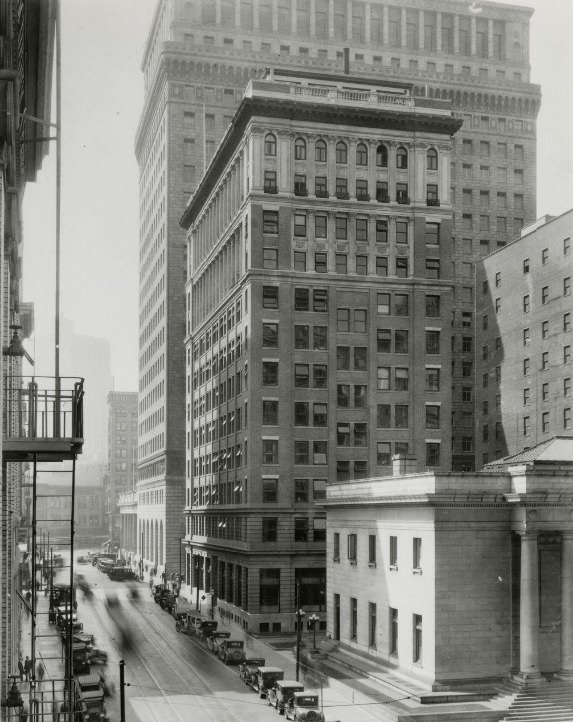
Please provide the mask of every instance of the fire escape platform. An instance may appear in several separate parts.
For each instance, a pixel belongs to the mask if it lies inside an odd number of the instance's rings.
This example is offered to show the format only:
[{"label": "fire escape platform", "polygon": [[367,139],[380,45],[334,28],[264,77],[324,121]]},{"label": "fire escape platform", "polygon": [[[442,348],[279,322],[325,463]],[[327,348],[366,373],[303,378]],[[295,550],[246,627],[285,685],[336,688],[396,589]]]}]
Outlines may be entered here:
[{"label": "fire escape platform", "polygon": [[73,459],[82,452],[83,438],[31,438],[3,437],[2,458],[4,462],[32,462],[35,456],[37,461],[56,462]]},{"label": "fire escape platform", "polygon": [[78,454],[82,453],[83,443],[83,379],[67,377],[5,377],[3,392],[3,425],[2,458],[3,462],[30,462],[34,461],[55,462],[75,459]]}]

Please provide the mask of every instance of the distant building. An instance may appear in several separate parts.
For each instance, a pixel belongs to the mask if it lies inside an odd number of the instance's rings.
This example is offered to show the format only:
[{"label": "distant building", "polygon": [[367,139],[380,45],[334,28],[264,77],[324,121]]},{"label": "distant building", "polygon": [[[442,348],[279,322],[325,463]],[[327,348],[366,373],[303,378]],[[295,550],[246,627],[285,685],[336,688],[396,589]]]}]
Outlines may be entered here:
[{"label": "distant building", "polygon": [[414,98],[408,85],[326,74],[278,70],[250,83],[231,126],[181,221],[188,228],[187,339],[187,546],[193,586],[208,592],[213,589],[220,606],[257,632],[293,629],[296,588],[305,610],[325,611],[324,513],[316,503],[324,498],[327,479],[346,481],[390,469],[393,450],[417,454],[421,468],[451,468],[451,379],[448,353],[452,311],[450,170],[452,137],[461,125],[447,101]]},{"label": "distant building", "polygon": [[109,455],[108,466],[105,482],[105,510],[112,547],[120,544],[120,515],[118,505],[119,496],[122,492],[135,490],[137,479],[137,392],[131,392],[111,391],[108,395],[108,451]]},{"label": "distant building", "polygon": [[[114,385],[111,369],[111,356],[110,345],[107,339],[76,332],[71,321],[63,319],[61,324],[60,369],[62,376],[80,375],[85,379],[84,428],[86,442],[82,455],[78,458],[76,479],[78,484],[103,484],[103,477],[108,461],[108,415],[107,398]],[[36,367],[41,374],[52,374],[54,353],[53,338],[46,336],[41,336],[36,339],[35,346],[37,358]]]},{"label": "distant building", "polygon": [[476,277],[477,300],[476,304],[477,338],[476,358],[477,378],[476,393],[478,459],[482,463],[534,446],[546,439],[573,431],[572,377],[571,349],[573,344],[572,299],[573,259],[571,240],[573,236],[573,209],[557,217],[547,216],[525,228],[518,239],[488,256],[477,266]]},{"label": "distant building", "polygon": [[[38,546],[46,542],[48,533],[53,543],[56,539],[60,542],[54,546],[54,553],[60,553],[67,548],[67,544],[62,544],[62,540],[69,540],[70,534],[71,504],[71,483],[37,483],[37,513],[39,537]],[[89,487],[77,485],[75,490],[74,543],[78,545],[91,545],[96,547],[102,544],[106,539],[107,530],[104,497],[104,490],[102,486]]]},{"label": "distant building", "polygon": [[408,459],[396,459],[396,476],[329,484],[325,504],[327,515],[327,550],[328,634],[343,646],[390,665],[435,688],[471,681],[492,681],[513,674],[520,683],[538,680],[542,674],[559,673],[569,679],[573,674],[573,448],[573,437],[557,437],[485,467],[483,473],[409,473]]}]

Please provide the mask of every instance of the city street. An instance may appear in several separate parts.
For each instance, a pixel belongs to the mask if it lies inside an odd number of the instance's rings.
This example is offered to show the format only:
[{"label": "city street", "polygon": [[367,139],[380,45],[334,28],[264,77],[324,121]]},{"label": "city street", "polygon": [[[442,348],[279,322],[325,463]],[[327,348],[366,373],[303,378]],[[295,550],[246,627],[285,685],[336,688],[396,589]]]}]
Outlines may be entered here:
[{"label": "city street", "polygon": [[[114,695],[106,701],[111,721],[120,720],[119,683],[119,660],[125,660],[125,679],[126,719],[141,722],[157,720],[188,720],[199,712],[202,720],[248,720],[254,722],[266,722],[277,713],[239,678],[237,666],[227,667],[210,652],[199,638],[176,633],[174,618],[154,603],[147,583],[132,583],[139,592],[139,601],[129,599],[130,583],[114,582],[90,564],[76,564],[75,571],[84,576],[94,593],[88,602],[78,590],[78,618],[84,625],[84,631],[95,634],[97,647],[106,650],[109,656],[105,671],[106,679],[114,688]],[[323,700],[326,722],[364,722],[383,718],[383,706],[374,704],[372,699],[335,680],[325,679],[323,683]],[[246,635],[235,625],[227,625],[234,637],[242,638],[253,656],[264,656],[268,665],[284,668],[286,678],[295,679],[295,660],[291,650],[280,651]],[[317,675],[305,680],[304,673],[301,678],[307,689],[321,691]],[[117,602],[110,616],[107,604],[115,598]],[[66,581],[67,569],[59,573],[57,581]],[[93,672],[105,669],[94,665]]]}]

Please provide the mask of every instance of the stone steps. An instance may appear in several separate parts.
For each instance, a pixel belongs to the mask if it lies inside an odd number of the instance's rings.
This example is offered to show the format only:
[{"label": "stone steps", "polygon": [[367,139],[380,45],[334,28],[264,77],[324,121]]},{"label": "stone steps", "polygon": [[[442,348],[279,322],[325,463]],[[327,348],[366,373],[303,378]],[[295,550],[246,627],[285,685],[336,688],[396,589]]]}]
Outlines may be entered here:
[{"label": "stone steps", "polygon": [[528,689],[516,692],[514,687],[509,690],[501,690],[496,699],[500,699],[500,703],[507,702],[508,693],[514,698],[509,707],[505,716],[500,722],[573,722],[573,684],[556,679],[541,687]]}]

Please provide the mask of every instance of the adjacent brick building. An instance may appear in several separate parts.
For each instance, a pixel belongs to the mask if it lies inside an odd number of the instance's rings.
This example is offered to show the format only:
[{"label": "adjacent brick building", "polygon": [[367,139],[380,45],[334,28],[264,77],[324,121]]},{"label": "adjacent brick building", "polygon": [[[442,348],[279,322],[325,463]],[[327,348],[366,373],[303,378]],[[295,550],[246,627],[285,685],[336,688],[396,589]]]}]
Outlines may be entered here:
[{"label": "adjacent brick building", "polygon": [[573,209],[557,217],[546,216],[522,230],[521,236],[510,244],[485,258],[476,271],[478,341],[476,351],[477,384],[476,393],[478,415],[476,431],[480,462],[484,463],[535,445],[557,434],[570,433],[573,429],[571,377],[572,313],[571,280],[573,276],[573,258],[571,247],[573,232]]}]

